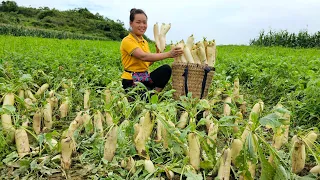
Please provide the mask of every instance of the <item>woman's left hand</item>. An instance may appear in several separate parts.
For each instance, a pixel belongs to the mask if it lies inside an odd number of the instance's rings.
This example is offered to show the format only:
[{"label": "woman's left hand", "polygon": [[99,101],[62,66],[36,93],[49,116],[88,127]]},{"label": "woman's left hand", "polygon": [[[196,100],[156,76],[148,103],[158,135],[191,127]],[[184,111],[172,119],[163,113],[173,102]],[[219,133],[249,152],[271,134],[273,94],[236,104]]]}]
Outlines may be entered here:
[{"label": "woman's left hand", "polygon": [[156,49],[156,53],[160,53],[160,51],[158,47],[156,46],[158,45],[155,45]]}]

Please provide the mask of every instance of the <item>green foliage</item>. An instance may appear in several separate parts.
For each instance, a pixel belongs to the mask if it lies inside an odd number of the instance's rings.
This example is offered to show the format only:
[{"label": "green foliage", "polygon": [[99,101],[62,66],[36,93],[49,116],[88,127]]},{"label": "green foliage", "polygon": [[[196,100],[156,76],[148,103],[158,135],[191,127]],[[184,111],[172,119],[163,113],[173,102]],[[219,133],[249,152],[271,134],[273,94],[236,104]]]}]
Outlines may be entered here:
[{"label": "green foliage", "polygon": [[263,46],[281,46],[285,47],[304,48],[315,48],[315,47],[319,48],[320,46],[320,31],[317,32],[313,34],[309,34],[307,30],[303,30],[298,33],[299,34],[291,33],[290,33],[286,30],[282,30],[278,32],[272,31],[270,30],[267,34],[263,31],[260,33],[258,38],[256,39],[250,40],[250,45]]},{"label": "green foliage", "polygon": [[[0,24],[0,34],[10,35],[15,36],[28,36],[37,37],[48,38],[67,39],[77,39],[96,40],[110,40],[110,38],[104,37],[93,36],[82,34],[66,32],[62,31],[33,28],[28,28],[20,26],[16,26],[10,25]],[[53,26],[51,25],[53,24],[46,23],[47,28]]]},{"label": "green foliage", "polygon": [[[79,8],[71,10],[61,11],[55,9],[51,9],[47,7],[42,7],[38,8],[18,6],[16,2],[12,1],[3,1],[0,7],[0,23],[15,25],[29,28],[33,27],[64,32],[70,32],[78,34],[82,34],[88,36],[100,37],[100,39],[108,39],[120,41],[128,34],[128,30],[124,27],[124,23],[119,20],[115,21],[101,15],[99,13],[93,14],[86,8]],[[4,34],[7,32],[3,30],[0,34]],[[148,42],[151,40],[147,38]],[[44,31],[43,29],[38,31]]]},{"label": "green foliage", "polygon": [[251,95],[246,97],[250,99],[249,108],[252,108],[257,99],[262,99],[267,106],[274,106],[279,102],[283,103],[292,113],[292,121],[295,126],[299,126],[304,125],[309,127],[314,126],[320,127],[320,103],[320,78],[319,80],[320,63],[318,55],[320,51],[319,49],[297,49],[277,47],[273,47],[219,46],[217,50],[218,52],[218,57],[216,65],[216,72],[213,83],[213,89],[224,88],[226,83],[232,83],[235,77],[239,77],[240,83],[240,91]]}]

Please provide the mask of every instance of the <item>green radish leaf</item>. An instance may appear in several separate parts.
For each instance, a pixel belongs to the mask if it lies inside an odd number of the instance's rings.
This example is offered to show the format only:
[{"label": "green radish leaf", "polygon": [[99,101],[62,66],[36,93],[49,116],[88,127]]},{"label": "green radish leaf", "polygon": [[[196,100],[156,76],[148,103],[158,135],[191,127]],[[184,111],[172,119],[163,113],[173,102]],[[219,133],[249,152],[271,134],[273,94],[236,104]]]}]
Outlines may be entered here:
[{"label": "green radish leaf", "polygon": [[18,159],[19,157],[17,152],[15,151],[13,152],[6,156],[7,157],[3,160],[1,161],[4,162],[5,164],[9,164],[7,163],[14,161],[14,159]]},{"label": "green radish leaf", "polygon": [[274,180],[283,179],[289,179],[287,173],[285,169],[282,165],[278,165],[276,168],[274,177],[273,178]]},{"label": "green radish leaf", "polygon": [[24,74],[20,77],[19,81],[22,82],[29,82],[33,80],[32,76],[29,74]]},{"label": "green radish leaf", "polygon": [[194,172],[189,171],[184,174],[187,178],[187,180],[203,180],[203,177],[201,175],[193,173]]},{"label": "green radish leaf", "polygon": [[283,114],[287,114],[286,113],[290,114],[290,111],[286,110],[288,109],[282,108],[278,108],[276,109],[275,110],[275,111]]},{"label": "green radish leaf", "polygon": [[260,120],[260,124],[266,126],[267,126],[267,125],[272,127],[274,129],[280,127],[282,124],[279,120],[280,117],[275,113],[271,113],[273,114],[269,114],[266,116],[261,118]]},{"label": "green radish leaf", "polygon": [[260,179],[263,180],[267,180],[272,179],[275,173],[275,171],[271,164],[266,160],[266,156],[264,155],[263,151],[260,146],[257,146],[258,151],[259,155],[259,157],[261,164],[261,174]]},{"label": "green radish leaf", "polygon": [[154,104],[158,103],[158,95],[154,94],[156,95],[152,95],[151,99],[151,103]]},{"label": "green radish leaf", "polygon": [[13,114],[16,110],[17,109],[13,106],[9,105],[5,105],[4,104],[3,109],[7,114]]},{"label": "green radish leaf", "polygon": [[254,158],[256,157],[256,153],[255,151],[253,137],[251,131],[247,137],[248,150],[249,156],[250,158]]}]

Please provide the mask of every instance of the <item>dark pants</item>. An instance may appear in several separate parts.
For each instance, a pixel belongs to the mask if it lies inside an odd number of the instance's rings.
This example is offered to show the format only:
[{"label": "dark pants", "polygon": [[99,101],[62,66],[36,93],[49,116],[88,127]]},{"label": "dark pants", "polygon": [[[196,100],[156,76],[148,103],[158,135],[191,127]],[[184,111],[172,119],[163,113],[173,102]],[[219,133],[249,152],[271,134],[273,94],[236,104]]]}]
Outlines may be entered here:
[{"label": "dark pants", "polygon": [[[170,79],[172,71],[170,66],[166,64],[159,67],[150,73],[150,76],[153,82],[153,83],[144,84],[149,90],[153,89],[156,87],[160,88],[164,88]],[[134,85],[132,80],[123,79],[122,82],[123,88],[126,89],[131,87]]]}]

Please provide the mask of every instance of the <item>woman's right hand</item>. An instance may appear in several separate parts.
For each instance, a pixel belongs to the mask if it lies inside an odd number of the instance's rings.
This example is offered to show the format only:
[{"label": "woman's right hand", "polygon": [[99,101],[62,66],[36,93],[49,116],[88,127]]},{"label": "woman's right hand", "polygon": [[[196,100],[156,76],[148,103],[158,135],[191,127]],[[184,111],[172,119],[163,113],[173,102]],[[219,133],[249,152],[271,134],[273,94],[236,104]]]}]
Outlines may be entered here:
[{"label": "woman's right hand", "polygon": [[181,56],[183,53],[183,51],[181,47],[176,47],[172,49],[171,49],[170,53],[170,57],[173,58]]}]

